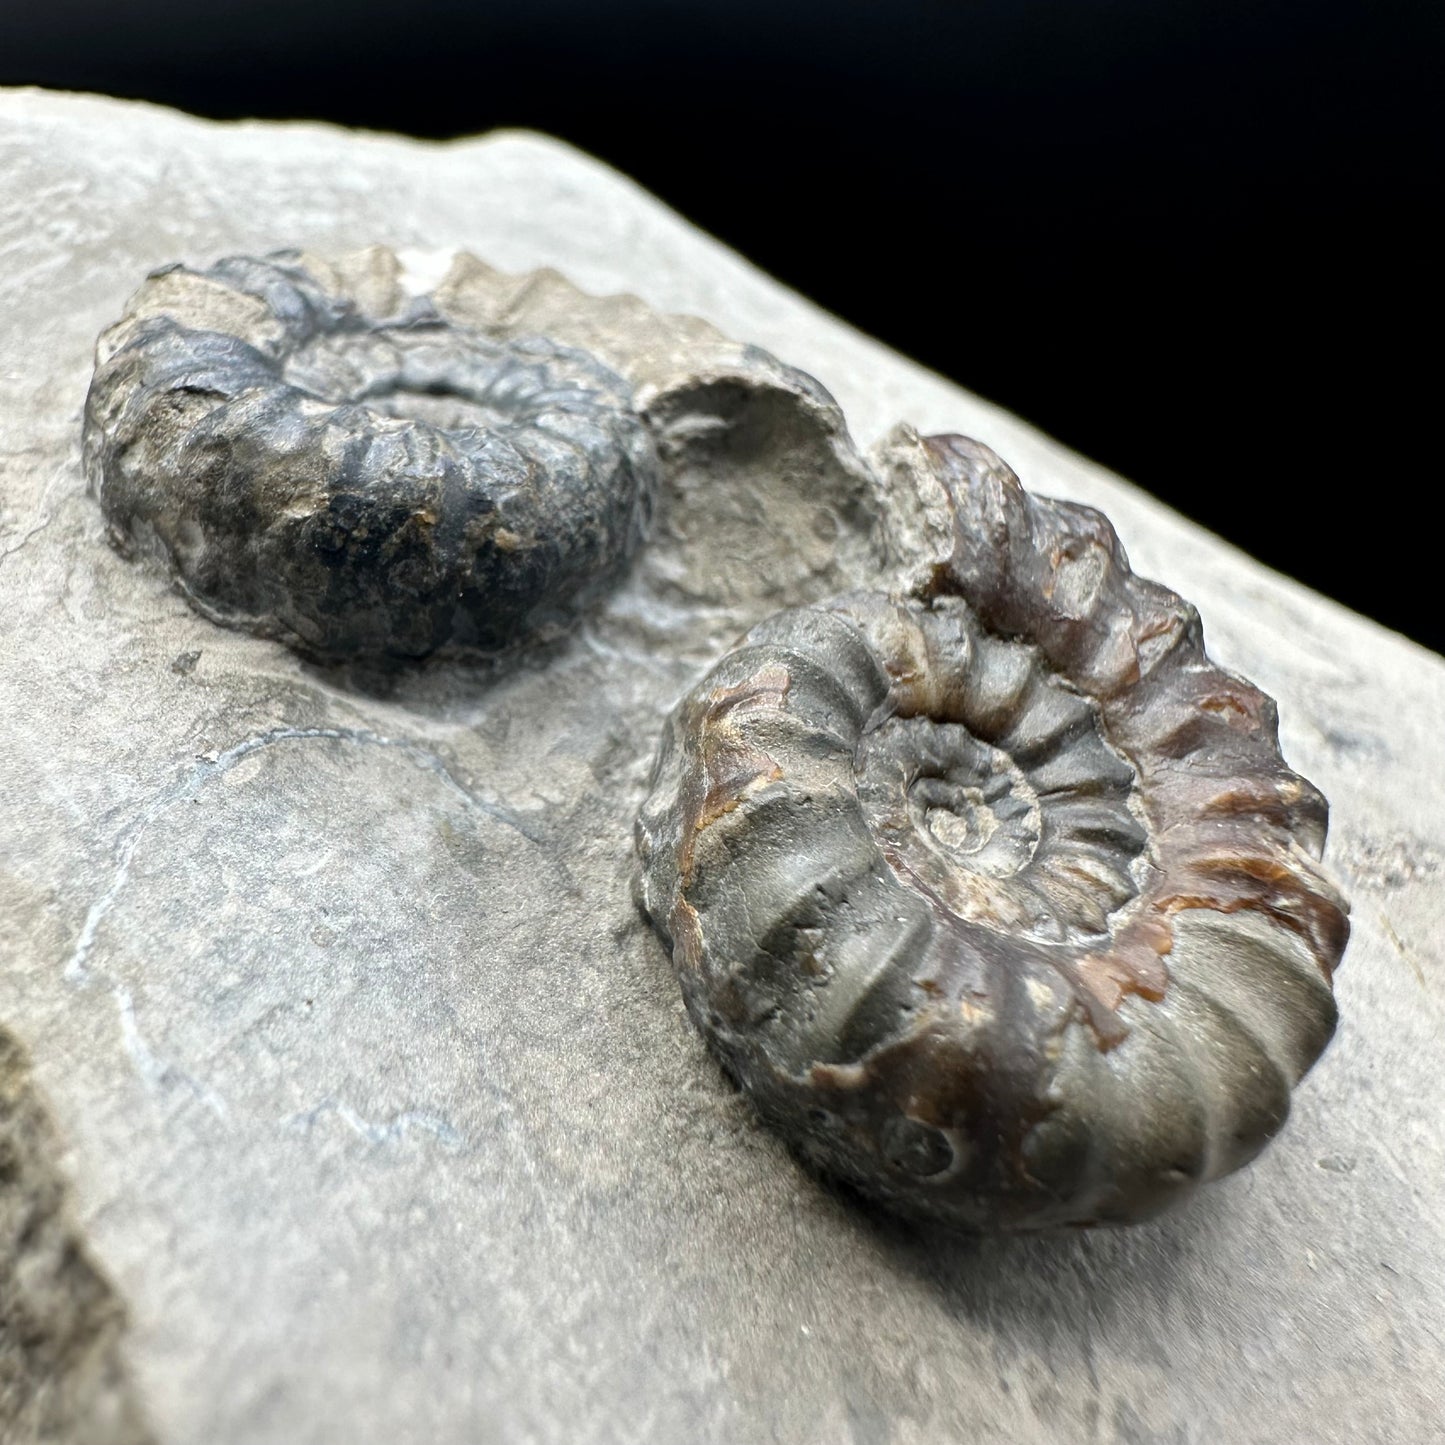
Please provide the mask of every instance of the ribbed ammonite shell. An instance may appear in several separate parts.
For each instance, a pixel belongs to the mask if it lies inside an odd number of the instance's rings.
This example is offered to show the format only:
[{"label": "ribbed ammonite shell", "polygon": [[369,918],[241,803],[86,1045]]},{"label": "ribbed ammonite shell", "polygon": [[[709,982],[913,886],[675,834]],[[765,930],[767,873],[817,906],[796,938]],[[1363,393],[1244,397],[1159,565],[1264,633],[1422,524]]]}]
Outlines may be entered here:
[{"label": "ribbed ammonite shell", "polygon": [[421,656],[447,644],[493,650],[565,616],[618,573],[642,535],[659,470],[652,441],[622,378],[585,353],[533,335],[500,341],[446,318],[426,298],[405,297],[396,285],[397,257],[375,247],[352,277],[315,275],[296,253],[225,260],[199,271],[177,266],[155,273],[100,342],[85,418],[86,468],[118,543],[159,557],[195,605],[217,620],[282,637],[312,654]]},{"label": "ribbed ammonite shell", "polygon": [[1330,979],[1348,936],[1344,904],[1319,867],[1328,811],[1319,793],[1282,763],[1272,701],[1206,658],[1197,612],[1165,588],[1134,576],[1108,520],[1084,507],[1030,496],[991,451],[959,437],[933,437],[922,445],[951,510],[952,550],[909,595],[856,593],[764,621],[684,698],[672,716],[638,830],[645,907],[671,950],[691,1017],[764,1114],[815,1164],[897,1209],[974,1229],[1139,1220],[1249,1160],[1285,1121],[1292,1087],[1329,1041],[1336,1019]]}]

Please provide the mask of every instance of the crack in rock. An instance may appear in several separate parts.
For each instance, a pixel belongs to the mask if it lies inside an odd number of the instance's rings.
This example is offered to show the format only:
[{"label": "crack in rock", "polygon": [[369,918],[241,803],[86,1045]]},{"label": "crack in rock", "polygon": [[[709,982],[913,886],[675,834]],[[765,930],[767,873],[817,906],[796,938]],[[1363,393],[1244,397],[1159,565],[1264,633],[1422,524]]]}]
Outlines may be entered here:
[{"label": "crack in rock", "polygon": [[229,1122],[229,1110],[223,1098],[213,1088],[173,1063],[157,1055],[146,1040],[139,1026],[131,990],[123,985],[112,983],[112,993],[118,1012],[123,1046],[137,1074],[152,1092],[159,1092],[168,1083],[179,1083],[223,1123]]},{"label": "crack in rock", "polygon": [[18,539],[0,549],[0,564],[21,551],[33,538],[42,533],[50,526],[53,520],[53,514],[47,514],[24,530],[17,529],[5,535]]},{"label": "crack in rock", "polygon": [[356,1135],[377,1146],[401,1142],[413,1131],[431,1134],[445,1148],[458,1149],[463,1141],[462,1136],[448,1121],[436,1115],[420,1110],[408,1110],[400,1112],[383,1121],[367,1119],[349,1104],[329,1096],[310,1109],[293,1114],[283,1121],[289,1131],[309,1133],[323,1117],[330,1115],[339,1119]]}]

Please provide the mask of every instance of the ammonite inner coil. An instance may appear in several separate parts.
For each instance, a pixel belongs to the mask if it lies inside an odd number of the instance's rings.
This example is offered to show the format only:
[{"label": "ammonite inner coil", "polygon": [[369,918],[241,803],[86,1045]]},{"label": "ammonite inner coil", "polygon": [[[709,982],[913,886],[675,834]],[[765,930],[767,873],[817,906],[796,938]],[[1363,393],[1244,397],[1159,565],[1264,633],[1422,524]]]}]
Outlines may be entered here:
[{"label": "ammonite inner coil", "polygon": [[1282,763],[1271,700],[1205,657],[1197,613],[1170,591],[1133,575],[1108,520],[1085,507],[1030,497],[991,451],[959,437],[922,444],[951,511],[952,550],[905,595],[863,593],[775,616],[752,630],[675,708],[638,827],[645,907],[671,950],[691,1018],[764,1114],[815,1164],[897,1209],[967,1227],[1023,1228],[1140,1219],[1250,1159],[1284,1122],[1292,1087],[1329,1041],[1336,1018],[1330,980],[1348,933],[1343,903],[1319,868],[1327,811],[1321,795]]},{"label": "ammonite inner coil", "polygon": [[131,302],[125,319],[101,338],[84,424],[87,468],[117,542],[160,557],[192,601],[214,619],[279,636],[313,654],[421,656],[447,644],[493,650],[562,618],[616,575],[641,537],[658,473],[653,444],[622,379],[585,353],[536,337],[498,341],[442,317],[424,298],[403,299],[393,283],[397,258],[377,247],[360,289],[321,280],[294,254],[224,260],[200,272],[177,266],[155,274]]}]

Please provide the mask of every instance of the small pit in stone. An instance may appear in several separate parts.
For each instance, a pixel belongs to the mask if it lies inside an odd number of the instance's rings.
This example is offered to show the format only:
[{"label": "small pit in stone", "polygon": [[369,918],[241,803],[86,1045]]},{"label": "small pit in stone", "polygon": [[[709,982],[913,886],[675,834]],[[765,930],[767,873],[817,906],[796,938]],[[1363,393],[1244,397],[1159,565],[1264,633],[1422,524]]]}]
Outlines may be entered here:
[{"label": "small pit in stone", "polygon": [[885,1126],[881,1140],[884,1156],[891,1167],[903,1173],[922,1178],[932,1177],[943,1173],[953,1165],[955,1158],[953,1145],[943,1131],[917,1120],[901,1117],[892,1120]]}]

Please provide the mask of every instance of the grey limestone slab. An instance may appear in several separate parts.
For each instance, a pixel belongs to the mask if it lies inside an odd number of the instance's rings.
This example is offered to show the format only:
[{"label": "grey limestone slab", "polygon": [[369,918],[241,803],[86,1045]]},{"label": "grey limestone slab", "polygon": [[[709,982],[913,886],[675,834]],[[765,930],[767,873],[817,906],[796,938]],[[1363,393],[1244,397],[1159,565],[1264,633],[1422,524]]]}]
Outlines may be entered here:
[{"label": "grey limestone slab", "polygon": [[[614,172],[555,141],[520,133],[434,146],[313,126],[215,125],[139,105],[15,90],[0,96],[0,1021],[29,1054],[0,1053],[0,1124],[28,1142],[0,1183],[0,1435],[205,1445],[527,1442],[1256,1442],[1425,1444],[1445,1439],[1445,662],[1277,575],[1015,418],[919,368],[782,288]],[[663,949],[634,907],[631,830],[664,710],[747,617],[727,607],[674,653],[641,645],[618,604],[564,642],[494,678],[438,665],[385,689],[313,667],[276,644],[214,627],[157,576],[112,552],[80,471],[80,420],[96,336],[153,266],[294,245],[329,253],[371,244],[471,251],[505,272],[552,265],[589,293],[632,292],[661,310],[693,313],[819,377],[866,445],[898,421],[980,437],[1034,489],[1105,508],[1136,566],[1198,604],[1213,655],[1279,699],[1285,754],[1333,803],[1329,859],[1354,901],[1354,936],[1338,979],[1341,1029],[1263,1158],[1172,1216],[1131,1230],[980,1241],[894,1222],[816,1183],[754,1118],[689,1026]],[[1384,486],[1389,417],[1341,418],[1341,468],[1355,486]],[[1251,468],[1224,415],[1211,434],[1179,441],[1216,450],[1221,477]],[[1301,509],[1330,505],[1315,477],[1253,476]],[[24,1314],[41,1343],[2,1336]],[[900,196],[899,225],[929,223]]]}]

